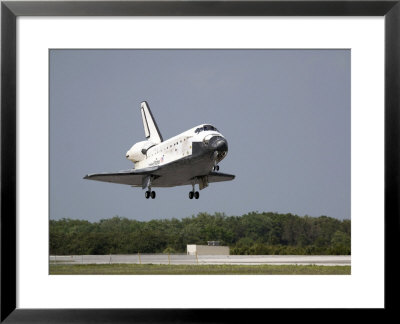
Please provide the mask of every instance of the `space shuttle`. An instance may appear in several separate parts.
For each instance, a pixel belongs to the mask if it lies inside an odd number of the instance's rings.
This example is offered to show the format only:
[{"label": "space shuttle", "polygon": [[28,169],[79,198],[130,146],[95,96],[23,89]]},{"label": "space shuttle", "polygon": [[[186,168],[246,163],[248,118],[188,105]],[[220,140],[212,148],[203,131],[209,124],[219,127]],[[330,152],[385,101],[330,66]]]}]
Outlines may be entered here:
[{"label": "space shuttle", "polygon": [[147,102],[143,101],[140,106],[140,110],[143,123],[146,140],[138,142],[131,147],[126,153],[125,157],[134,164],[133,169],[115,172],[106,172],[85,175],[84,179],[129,185],[133,187],[139,187],[146,189],[145,198],[156,198],[156,192],[152,189],[159,188],[189,185],[193,188],[189,193],[189,199],[198,199],[200,195],[196,188],[197,184],[200,190],[207,188],[210,183],[233,180],[236,176],[219,172],[219,164],[228,154],[228,143],[226,139],[217,128],[210,124],[201,124],[171,138],[164,140]]}]

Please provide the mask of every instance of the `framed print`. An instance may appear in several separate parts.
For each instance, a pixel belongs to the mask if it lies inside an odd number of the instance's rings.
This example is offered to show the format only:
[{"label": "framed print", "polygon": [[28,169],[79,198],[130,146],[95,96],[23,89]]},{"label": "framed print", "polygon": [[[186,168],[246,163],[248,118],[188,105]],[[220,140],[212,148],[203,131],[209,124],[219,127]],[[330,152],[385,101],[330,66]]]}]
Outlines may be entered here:
[{"label": "framed print", "polygon": [[[226,321],[226,316],[236,316],[237,309],[256,309],[261,312],[269,308],[393,308],[395,302],[388,296],[393,295],[398,280],[394,273],[393,255],[399,228],[398,182],[399,142],[400,5],[398,1],[182,1],[142,1],[129,0],[120,2],[102,1],[3,1],[1,7],[1,72],[1,154],[2,162],[1,185],[1,320],[7,322],[111,322]],[[299,280],[283,276],[268,278],[253,276],[230,277],[226,276],[104,276],[54,276],[48,274],[48,229],[39,215],[52,213],[52,197],[57,193],[48,172],[53,166],[48,150],[54,142],[51,131],[62,126],[45,107],[54,104],[51,79],[68,76],[77,90],[90,83],[85,75],[92,75],[108,64],[104,57],[112,50],[122,63],[128,50],[138,58],[154,56],[153,62],[136,65],[129,73],[150,73],[152,67],[161,69],[159,54],[172,56],[170,62],[185,61],[185,71],[196,65],[209,66],[204,80],[211,83],[218,70],[229,75],[223,61],[238,53],[245,59],[235,61],[254,76],[247,81],[257,83],[255,61],[269,50],[278,51],[295,50],[304,67],[317,60],[318,56],[301,56],[301,49],[340,52],[346,62],[351,62],[351,158],[352,268],[350,276],[312,277],[304,276]],[[75,110],[75,122],[80,116],[88,132],[96,126],[91,117],[93,112],[79,110]],[[77,68],[71,60],[71,53],[78,53],[79,58],[93,65],[90,71]],[[59,83],[59,96],[72,96],[76,100],[83,100],[84,92],[72,92]],[[67,141],[60,141],[58,157],[74,150]],[[143,100],[145,121],[154,118]],[[58,164],[65,169],[77,159],[65,159]],[[102,100],[100,94],[92,99],[80,105],[96,104]],[[293,80],[288,67],[287,77],[277,81],[289,83]],[[147,124],[146,135],[159,126]],[[200,96],[207,84],[196,84]],[[176,103],[184,93],[170,94]],[[68,139],[72,131],[58,135],[60,139]],[[310,91],[329,93],[329,87],[322,91],[322,86]],[[64,118],[74,123],[72,117],[63,115],[55,118]],[[126,68],[122,64],[118,68],[122,76]],[[76,155],[86,156],[80,147]],[[107,132],[123,132],[115,127]],[[340,80],[347,83],[349,90],[350,78]],[[363,291],[367,281],[370,292]],[[325,126],[334,124],[334,116]],[[74,136],[79,140],[77,125]],[[320,73],[324,73],[323,66],[318,66]],[[115,74],[108,73],[110,82]],[[67,211],[68,205],[59,204]],[[224,92],[216,86],[215,92]],[[245,295],[246,299],[232,297]],[[150,179],[145,187],[151,188]],[[111,82],[102,89],[112,87]],[[322,302],[312,304],[316,298]],[[235,83],[234,76],[228,82]]]}]

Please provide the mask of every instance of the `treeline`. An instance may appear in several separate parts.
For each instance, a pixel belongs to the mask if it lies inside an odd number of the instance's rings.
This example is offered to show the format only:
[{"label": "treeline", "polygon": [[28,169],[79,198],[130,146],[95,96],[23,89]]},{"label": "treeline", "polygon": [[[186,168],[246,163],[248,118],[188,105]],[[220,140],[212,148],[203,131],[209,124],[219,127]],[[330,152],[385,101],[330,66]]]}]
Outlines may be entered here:
[{"label": "treeline", "polygon": [[261,213],[253,212],[242,216],[228,216],[218,213],[211,215],[203,212],[189,218],[177,219],[152,220],[144,222],[117,217],[93,223],[88,221],[67,219],[55,220],[50,220],[50,255],[109,254],[157,253],[186,253],[186,244],[207,244],[207,241],[220,241],[221,244],[230,246],[230,254],[252,254],[256,255],[269,254],[301,254],[347,255],[351,254],[351,220],[341,220],[325,216],[318,217],[300,216],[291,214]]}]

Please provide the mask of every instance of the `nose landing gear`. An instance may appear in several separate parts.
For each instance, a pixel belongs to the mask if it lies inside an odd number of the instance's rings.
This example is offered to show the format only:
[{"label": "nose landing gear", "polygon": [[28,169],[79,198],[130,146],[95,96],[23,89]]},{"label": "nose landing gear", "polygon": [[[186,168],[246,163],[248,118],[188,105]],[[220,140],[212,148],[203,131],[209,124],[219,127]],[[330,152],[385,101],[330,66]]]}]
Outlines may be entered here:
[{"label": "nose landing gear", "polygon": [[214,171],[219,171],[219,168],[218,161],[219,163],[222,159],[220,155],[221,155],[220,152],[216,151],[215,150],[212,156],[213,163],[214,165],[212,169]]}]

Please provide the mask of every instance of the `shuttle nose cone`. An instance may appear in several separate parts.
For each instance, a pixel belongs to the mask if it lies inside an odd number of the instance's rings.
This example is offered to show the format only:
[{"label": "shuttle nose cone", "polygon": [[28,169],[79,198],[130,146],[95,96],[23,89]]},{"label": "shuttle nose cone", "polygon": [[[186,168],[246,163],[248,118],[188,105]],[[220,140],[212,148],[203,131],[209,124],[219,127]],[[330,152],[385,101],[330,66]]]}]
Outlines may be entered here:
[{"label": "shuttle nose cone", "polygon": [[209,142],[209,146],[214,150],[221,152],[227,152],[228,150],[228,145],[227,141],[224,137],[218,136],[213,136],[210,140]]}]

